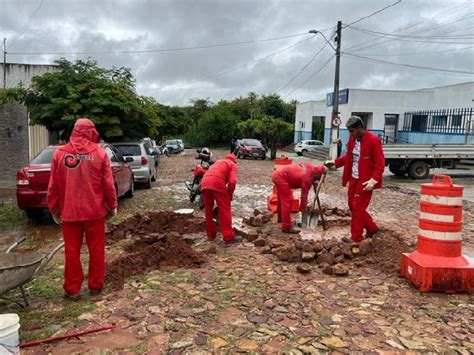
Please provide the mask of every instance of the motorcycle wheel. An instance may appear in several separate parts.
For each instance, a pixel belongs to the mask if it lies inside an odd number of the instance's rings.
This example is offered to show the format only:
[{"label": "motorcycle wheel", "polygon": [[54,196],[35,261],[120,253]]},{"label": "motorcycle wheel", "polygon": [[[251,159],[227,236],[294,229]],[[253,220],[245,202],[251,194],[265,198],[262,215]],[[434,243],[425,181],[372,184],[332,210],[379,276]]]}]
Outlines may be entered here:
[{"label": "motorcycle wheel", "polygon": [[198,205],[201,210],[205,209],[204,208],[204,199],[202,195],[202,193],[199,198]]}]

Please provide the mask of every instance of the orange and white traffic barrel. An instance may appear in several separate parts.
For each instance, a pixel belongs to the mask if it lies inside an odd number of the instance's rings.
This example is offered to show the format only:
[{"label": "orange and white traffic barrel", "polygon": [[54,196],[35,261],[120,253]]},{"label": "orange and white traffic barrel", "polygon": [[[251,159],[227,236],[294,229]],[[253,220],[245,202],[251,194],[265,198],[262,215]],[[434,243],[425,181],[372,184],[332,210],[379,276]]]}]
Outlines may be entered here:
[{"label": "orange and white traffic barrel", "polygon": [[433,290],[451,292],[474,292],[474,265],[470,264],[467,258],[462,255],[462,221],[463,205],[462,201],[463,187],[458,185],[454,185],[451,178],[445,175],[435,175],[431,183],[421,184],[419,228],[417,236],[418,243],[416,252],[402,254],[401,275],[405,277],[419,287],[420,291],[425,292]]},{"label": "orange and white traffic barrel", "polygon": [[418,241],[418,246],[417,250],[422,253],[438,256],[455,257],[460,256],[462,251],[462,218],[463,206],[462,201],[463,191],[463,187],[458,185],[453,185],[452,180],[449,176],[443,175],[435,175],[432,182],[433,183],[421,184],[420,211]]}]

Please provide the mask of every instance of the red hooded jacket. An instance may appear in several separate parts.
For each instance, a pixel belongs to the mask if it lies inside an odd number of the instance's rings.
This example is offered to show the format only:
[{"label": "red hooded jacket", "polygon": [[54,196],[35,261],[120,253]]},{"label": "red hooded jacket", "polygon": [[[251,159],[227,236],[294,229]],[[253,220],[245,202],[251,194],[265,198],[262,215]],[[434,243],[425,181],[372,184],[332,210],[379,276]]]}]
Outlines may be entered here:
[{"label": "red hooded jacket", "polygon": [[201,187],[202,190],[213,190],[221,192],[228,192],[231,194],[233,194],[236,187],[236,180],[238,168],[237,168],[235,155],[231,154],[228,154],[225,159],[219,160],[212,165],[209,169],[204,175],[202,180]]},{"label": "red hooded jacket", "polygon": [[108,155],[97,143],[99,135],[95,129],[93,122],[88,119],[78,119],[75,124],[69,143],[57,149],[52,159],[51,166],[51,174],[49,182],[47,197],[49,209],[54,214],[59,213],[63,221],[68,222],[93,220],[105,217],[110,209],[117,208],[117,201],[112,172]]},{"label": "red hooded jacket", "polygon": [[[375,186],[376,189],[382,187],[382,177],[385,167],[385,163],[382,145],[380,139],[368,130],[362,137],[360,143],[359,174],[359,180],[365,182],[373,178],[378,182]],[[335,160],[336,167],[344,166],[342,185],[345,187],[350,180],[352,175],[353,151],[355,144],[355,138],[351,136],[347,145],[347,153],[343,156]]]},{"label": "red hooded jacket", "polygon": [[301,193],[300,210],[302,211],[306,210],[308,201],[308,195],[315,179],[320,178],[324,171],[323,167],[317,166],[307,162],[303,162],[303,163],[287,165],[274,171],[272,175],[274,183],[287,183],[291,189],[301,189]]}]

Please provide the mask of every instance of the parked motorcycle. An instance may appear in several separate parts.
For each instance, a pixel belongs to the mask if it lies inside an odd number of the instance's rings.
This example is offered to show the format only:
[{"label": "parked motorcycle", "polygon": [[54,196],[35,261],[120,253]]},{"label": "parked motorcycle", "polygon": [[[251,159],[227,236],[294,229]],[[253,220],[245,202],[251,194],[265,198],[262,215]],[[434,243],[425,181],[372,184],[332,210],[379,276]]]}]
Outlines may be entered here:
[{"label": "parked motorcycle", "polygon": [[166,155],[166,157],[169,157],[170,155],[170,153],[168,149],[164,143],[160,148],[159,146],[161,156],[162,155]]},{"label": "parked motorcycle", "polygon": [[197,155],[195,159],[200,160],[200,163],[192,169],[193,173],[193,180],[191,183],[187,182],[185,184],[189,192],[189,199],[192,204],[196,199],[199,195],[198,205],[200,209],[204,209],[204,201],[203,197],[201,193],[201,182],[204,175],[210,167],[214,162],[212,159],[212,154],[208,148],[196,149]]}]

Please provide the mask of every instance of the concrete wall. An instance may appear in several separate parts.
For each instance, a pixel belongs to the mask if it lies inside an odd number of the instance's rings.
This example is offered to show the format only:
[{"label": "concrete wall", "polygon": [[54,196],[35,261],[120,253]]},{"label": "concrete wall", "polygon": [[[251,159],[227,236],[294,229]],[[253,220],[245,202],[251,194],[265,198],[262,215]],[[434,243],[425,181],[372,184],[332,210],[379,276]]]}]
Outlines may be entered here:
[{"label": "concrete wall", "polygon": [[[16,177],[16,171],[20,168],[24,166],[46,146],[49,144],[49,133],[45,127],[39,125],[29,126],[28,114],[26,107],[17,103],[12,103],[0,109],[0,157],[0,187],[7,187],[15,185]],[[33,65],[25,64],[7,63],[5,67],[6,68],[7,88],[14,87],[21,83],[26,87],[29,87],[34,76],[41,75],[55,70],[57,66],[51,65]],[[0,71],[3,80],[3,63],[0,63]]]},{"label": "concrete wall", "polygon": [[16,171],[28,163],[29,159],[28,132],[28,114],[25,106],[17,103],[10,103],[0,109],[0,139],[1,145],[0,149],[1,153],[0,166],[0,186],[5,187],[15,186],[16,178]]},{"label": "concrete wall", "polygon": [[[29,87],[34,76],[41,75],[45,73],[54,71],[57,66],[53,65],[44,65],[28,64],[10,63],[6,63],[6,78],[7,88],[16,87],[19,83],[23,83],[24,87]],[[0,72],[3,81],[3,62],[0,65]]]},{"label": "concrete wall", "polygon": [[464,144],[466,141],[466,134],[448,134],[419,132],[399,131],[398,136],[401,140],[410,142],[414,144]]}]

